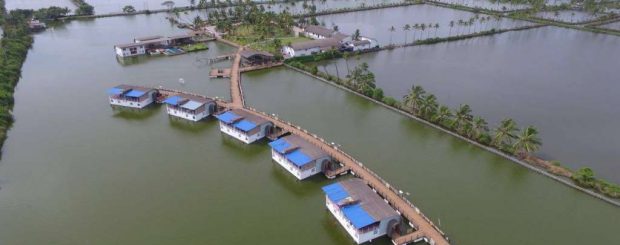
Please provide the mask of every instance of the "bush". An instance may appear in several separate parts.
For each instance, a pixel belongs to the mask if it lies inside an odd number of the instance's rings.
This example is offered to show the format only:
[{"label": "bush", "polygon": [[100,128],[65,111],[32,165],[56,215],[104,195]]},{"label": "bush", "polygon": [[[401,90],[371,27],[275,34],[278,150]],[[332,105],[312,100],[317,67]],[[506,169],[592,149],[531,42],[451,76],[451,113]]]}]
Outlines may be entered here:
[{"label": "bush", "polygon": [[380,88],[375,88],[373,92],[372,97],[377,100],[382,101],[382,100],[384,96],[383,90]]},{"label": "bush", "polygon": [[392,97],[386,96],[388,97],[384,97],[382,101],[386,104],[393,107],[397,107],[396,106],[398,102],[397,100]]}]

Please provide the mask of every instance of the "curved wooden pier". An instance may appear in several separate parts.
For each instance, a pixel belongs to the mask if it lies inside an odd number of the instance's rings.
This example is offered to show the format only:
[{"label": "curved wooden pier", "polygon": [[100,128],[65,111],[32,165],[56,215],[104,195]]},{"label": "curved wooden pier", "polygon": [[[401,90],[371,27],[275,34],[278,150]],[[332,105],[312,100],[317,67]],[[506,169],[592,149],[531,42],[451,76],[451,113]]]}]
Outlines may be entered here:
[{"label": "curved wooden pier", "polygon": [[[215,100],[218,106],[221,110],[232,109],[239,109],[256,116],[264,118],[272,122],[274,126],[286,132],[296,135],[313,144],[330,155],[334,159],[344,166],[333,177],[343,172],[350,171],[355,175],[362,179],[382,197],[410,223],[415,230],[409,234],[399,235],[393,238],[392,242],[396,245],[406,244],[421,241],[425,241],[433,245],[446,245],[450,244],[446,235],[428,218],[414,205],[400,194],[399,190],[394,187],[360,162],[334,145],[314,134],[296,125],[275,116],[257,110],[251,107],[245,106],[243,91],[240,79],[241,72],[240,63],[241,58],[240,53],[244,48],[240,47],[236,53],[231,71],[230,83],[231,101],[229,102],[220,99]],[[194,94],[168,89],[158,88],[161,96],[165,96],[179,94]],[[252,67],[243,70],[253,70]]]},{"label": "curved wooden pier", "polygon": [[405,198],[399,195],[399,191],[375,173],[366,167],[360,162],[337,147],[329,143],[315,134],[313,134],[302,128],[272,115],[262,112],[250,107],[246,108],[240,78],[240,53],[245,47],[240,47],[236,53],[231,73],[231,95],[232,101],[229,105],[234,108],[241,109],[249,113],[268,119],[276,126],[295,135],[299,136],[318,147],[329,154],[333,158],[343,164],[344,168],[348,169],[360,178],[364,180],[395,209],[414,226],[416,231],[411,233],[396,237],[391,241],[397,245],[406,244],[411,242],[424,240],[430,244],[445,245],[449,244],[449,240],[442,231],[415,206]]}]

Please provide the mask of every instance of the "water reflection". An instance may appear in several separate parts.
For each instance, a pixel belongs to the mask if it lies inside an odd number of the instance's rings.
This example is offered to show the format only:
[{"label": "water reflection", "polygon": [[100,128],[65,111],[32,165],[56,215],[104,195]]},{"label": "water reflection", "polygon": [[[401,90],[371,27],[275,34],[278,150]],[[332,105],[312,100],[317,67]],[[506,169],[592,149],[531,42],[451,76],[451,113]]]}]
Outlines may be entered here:
[{"label": "water reflection", "polygon": [[119,106],[111,105],[111,107],[114,113],[112,117],[123,119],[130,121],[140,121],[149,118],[153,117],[155,114],[160,112],[161,108],[159,105],[152,105],[142,109],[131,108]]}]

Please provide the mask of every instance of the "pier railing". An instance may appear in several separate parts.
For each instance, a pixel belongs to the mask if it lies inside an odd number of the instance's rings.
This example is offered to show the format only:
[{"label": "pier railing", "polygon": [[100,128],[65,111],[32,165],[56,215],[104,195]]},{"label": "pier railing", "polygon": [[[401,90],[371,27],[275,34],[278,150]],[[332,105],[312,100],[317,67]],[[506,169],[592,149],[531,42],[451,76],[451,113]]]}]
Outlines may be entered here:
[{"label": "pier railing", "polygon": [[[391,191],[397,194],[398,198],[415,211],[420,216],[447,241],[449,241],[449,239],[442,230],[438,227],[425,215],[420,210],[420,209],[403,196],[402,191],[397,189],[392,185],[362,163],[347,153],[343,151],[336,145],[332,145],[331,148],[344,157],[353,162],[373,177],[378,180]],[[277,117],[258,110],[252,107],[244,107],[246,109],[278,122],[282,123],[299,130],[305,134],[312,137],[326,145],[331,145],[329,142],[315,134],[311,133],[305,129],[288,121],[283,120]],[[384,198],[398,209],[400,208],[395,200],[391,200],[387,195],[383,195]],[[406,217],[413,226],[413,228],[417,230],[419,226],[412,221],[410,217]],[[324,146],[319,145],[318,147],[323,150]],[[351,171],[355,174],[354,170]]]}]

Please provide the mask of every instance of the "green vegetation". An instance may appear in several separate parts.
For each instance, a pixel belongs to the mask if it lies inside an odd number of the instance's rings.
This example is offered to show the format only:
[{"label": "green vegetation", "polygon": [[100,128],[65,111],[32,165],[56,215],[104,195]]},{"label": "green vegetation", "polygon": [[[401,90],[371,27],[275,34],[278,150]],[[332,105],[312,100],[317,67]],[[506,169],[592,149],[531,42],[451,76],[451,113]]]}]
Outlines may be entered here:
[{"label": "green vegetation", "polygon": [[574,172],[571,178],[575,181],[574,182],[583,187],[594,189],[601,193],[602,193],[608,196],[616,198],[620,198],[620,186],[613,184],[607,182],[603,180],[597,179],[593,170],[589,168],[585,167],[578,170],[578,171]]},{"label": "green vegetation", "polygon": [[132,13],[136,12],[135,8],[131,5],[127,5],[123,7],[122,10],[125,13]]},{"label": "green vegetation", "polygon": [[7,14],[4,6],[4,0],[0,0],[0,24],[2,25],[4,33],[0,43],[0,49],[2,53],[0,56],[0,146],[1,148],[6,138],[6,134],[13,122],[13,118],[11,112],[14,103],[13,96],[14,89],[21,76],[21,67],[26,58],[27,53],[32,44],[33,39],[29,34],[27,22],[32,16],[32,10],[15,10]]},{"label": "green vegetation", "polygon": [[181,47],[184,51],[189,52],[193,52],[205,50],[209,49],[208,46],[204,43],[194,43],[196,44],[191,44],[185,45]]},{"label": "green vegetation", "polygon": [[63,8],[54,6],[53,6],[46,8],[42,8],[38,10],[34,11],[33,15],[35,18],[40,20],[55,19],[66,16],[70,11],[67,7]]},{"label": "green vegetation", "polygon": [[94,13],[94,7],[83,0],[72,0],[72,1],[77,7],[77,8],[75,12],[76,15],[93,15]]}]

